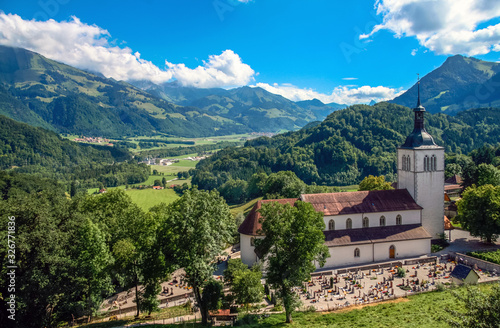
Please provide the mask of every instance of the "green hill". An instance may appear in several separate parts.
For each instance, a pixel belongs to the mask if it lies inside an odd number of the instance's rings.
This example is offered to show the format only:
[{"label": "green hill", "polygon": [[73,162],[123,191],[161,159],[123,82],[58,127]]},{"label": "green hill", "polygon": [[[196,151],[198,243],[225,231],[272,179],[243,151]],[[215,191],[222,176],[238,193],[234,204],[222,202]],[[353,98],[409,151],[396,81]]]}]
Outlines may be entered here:
[{"label": "green hill", "polygon": [[[423,105],[430,113],[440,113],[455,114],[460,111],[471,108],[488,107],[500,107],[500,63],[483,61],[475,58],[458,55],[450,57],[438,68],[426,75],[421,80],[420,89]],[[407,91],[390,102],[409,107],[413,107],[417,94],[417,86],[416,84]]]},{"label": "green hill", "polygon": [[66,133],[109,136],[114,137],[128,135],[149,135],[157,133],[191,137],[238,133],[245,133],[250,131],[247,127],[200,109],[175,105],[158,98],[127,83],[101,77],[46,58],[38,54],[23,49],[0,46],[0,113],[16,120]]},{"label": "green hill", "polygon": [[[356,105],[332,113],[320,124],[309,128],[283,134],[270,138],[263,137],[246,142],[245,147],[225,149],[198,164],[193,183],[204,189],[217,188],[230,179],[239,179],[248,181],[254,173],[263,172],[269,173],[288,170],[296,173],[298,177],[307,183],[334,185],[348,185],[357,183],[367,175],[386,175],[392,181],[396,170],[396,147],[402,144],[413,128],[413,113],[409,108],[389,103],[380,103],[373,106],[363,105]],[[487,143],[494,144],[500,142],[500,108],[466,110],[455,117],[442,114],[426,115],[426,127],[439,145],[443,145],[447,152],[461,152],[466,153]]]},{"label": "green hill", "polygon": [[76,182],[80,188],[97,187],[101,184],[105,186],[115,186],[123,184],[131,184],[143,182],[149,177],[150,168],[143,164],[138,165],[131,162],[132,156],[128,149],[77,143],[60,137],[57,133],[23,123],[17,122],[4,116],[0,115],[0,169],[24,173],[33,173],[42,177],[50,177],[68,185],[72,182]]}]

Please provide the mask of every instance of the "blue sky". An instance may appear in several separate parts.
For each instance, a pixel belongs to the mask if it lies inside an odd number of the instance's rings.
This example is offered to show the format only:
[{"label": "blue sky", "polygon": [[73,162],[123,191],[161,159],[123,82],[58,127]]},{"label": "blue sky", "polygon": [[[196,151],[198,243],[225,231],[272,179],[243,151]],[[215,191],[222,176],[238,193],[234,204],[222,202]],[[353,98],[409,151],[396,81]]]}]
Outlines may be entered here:
[{"label": "blue sky", "polygon": [[500,61],[500,1],[486,0],[435,0],[427,1],[405,0],[375,0],[345,1],[319,0],[308,1],[278,0],[163,0],[123,1],[36,0],[14,1],[0,0],[0,44],[24,47],[56,60],[122,80],[145,79],[158,83],[175,80],[189,86],[230,88],[244,85],[259,86],[293,100],[319,98],[325,102],[358,103],[392,98],[415,83],[417,73],[424,75],[441,65],[449,55],[461,54],[491,61]]}]

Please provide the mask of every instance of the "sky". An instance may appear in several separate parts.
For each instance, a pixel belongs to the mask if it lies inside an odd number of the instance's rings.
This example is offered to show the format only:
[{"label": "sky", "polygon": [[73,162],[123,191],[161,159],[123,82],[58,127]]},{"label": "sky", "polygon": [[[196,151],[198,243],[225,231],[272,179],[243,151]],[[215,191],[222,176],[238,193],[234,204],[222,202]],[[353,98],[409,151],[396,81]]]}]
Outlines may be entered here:
[{"label": "sky", "polygon": [[220,87],[228,89],[243,86],[257,86],[295,101],[317,98],[326,103],[355,104],[392,99],[416,83],[417,73],[423,76],[441,65],[449,56],[460,54],[490,61],[500,61],[500,0],[361,0],[351,1],[317,0],[304,1],[294,0],[107,0],[0,0],[0,44],[25,48],[61,62],[119,80],[148,80],[155,83],[177,81],[183,85],[203,88]]}]

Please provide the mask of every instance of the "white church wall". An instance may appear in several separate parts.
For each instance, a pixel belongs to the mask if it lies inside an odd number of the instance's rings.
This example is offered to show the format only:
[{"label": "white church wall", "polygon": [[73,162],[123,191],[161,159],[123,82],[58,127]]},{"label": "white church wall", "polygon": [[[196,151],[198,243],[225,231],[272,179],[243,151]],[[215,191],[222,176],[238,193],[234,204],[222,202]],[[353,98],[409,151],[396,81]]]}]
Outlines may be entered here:
[{"label": "white church wall", "polygon": [[[361,245],[353,245],[334,247],[329,247],[330,257],[326,261],[324,268],[355,265],[374,261],[373,260],[373,253],[372,244],[365,244]],[[354,257],[354,252],[357,247],[360,250],[359,257]]]},{"label": "white church wall", "polygon": [[390,261],[389,252],[391,244],[395,246],[395,259],[409,258],[413,257],[417,257],[425,254],[429,254],[431,250],[430,247],[430,239],[420,239],[416,240],[412,240],[392,242],[382,243],[378,243],[374,244],[374,257],[375,261]]},{"label": "white church wall", "polygon": [[257,260],[257,257],[254,251],[255,247],[251,244],[251,239],[256,237],[250,235],[240,234],[240,243],[241,259],[243,263],[249,266],[253,265]]},{"label": "white church wall", "polygon": [[411,210],[409,211],[400,211],[382,212],[368,213],[352,215],[347,215],[325,216],[324,219],[325,225],[325,229],[328,230],[329,228],[329,221],[334,219],[335,225],[335,230],[341,230],[346,229],[346,222],[349,217],[352,221],[352,229],[362,228],[362,218],[366,216],[369,220],[369,227],[380,227],[380,220],[381,216],[384,216],[386,221],[385,225],[387,226],[396,225],[396,219],[397,215],[401,215],[402,219],[402,225],[411,224],[421,224],[421,215],[420,210]]}]

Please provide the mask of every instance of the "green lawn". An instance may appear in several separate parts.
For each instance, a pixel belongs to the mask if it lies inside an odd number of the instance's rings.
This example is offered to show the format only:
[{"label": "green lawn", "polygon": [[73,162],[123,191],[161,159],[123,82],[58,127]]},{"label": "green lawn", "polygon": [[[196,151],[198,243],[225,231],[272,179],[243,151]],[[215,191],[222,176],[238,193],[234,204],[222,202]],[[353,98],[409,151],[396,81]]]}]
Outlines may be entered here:
[{"label": "green lawn", "polygon": [[233,215],[234,216],[235,216],[239,213],[241,213],[246,216],[250,211],[253,207],[257,201],[262,199],[262,197],[261,197],[254,199],[249,201],[249,202],[243,204],[233,205],[230,206],[230,210]]},{"label": "green lawn", "polygon": [[161,190],[147,189],[140,190],[136,189],[126,189],[126,194],[130,196],[133,202],[146,211],[150,209],[150,208],[163,202],[168,204],[174,201],[180,197],[173,189],[165,189]]},{"label": "green lawn", "polygon": [[339,187],[341,191],[345,192],[349,192],[358,191],[359,185],[351,185],[347,186],[343,186]]}]

